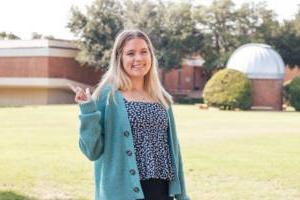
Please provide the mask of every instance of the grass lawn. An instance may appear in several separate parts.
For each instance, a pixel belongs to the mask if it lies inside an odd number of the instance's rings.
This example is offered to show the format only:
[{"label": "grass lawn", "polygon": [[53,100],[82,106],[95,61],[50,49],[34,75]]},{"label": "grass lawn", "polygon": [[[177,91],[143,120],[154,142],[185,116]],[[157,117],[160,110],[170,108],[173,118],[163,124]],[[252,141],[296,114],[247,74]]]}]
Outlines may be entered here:
[{"label": "grass lawn", "polygon": [[[216,111],[198,110],[194,105],[175,105],[174,109],[184,162],[187,187],[192,200],[300,200],[300,113],[292,112],[244,112]],[[62,105],[60,106],[35,106],[0,108],[0,133],[2,137],[0,141],[0,200],[7,200],[88,200],[93,199],[94,194],[93,181],[93,165],[81,153],[78,146],[78,107],[74,105]]]}]

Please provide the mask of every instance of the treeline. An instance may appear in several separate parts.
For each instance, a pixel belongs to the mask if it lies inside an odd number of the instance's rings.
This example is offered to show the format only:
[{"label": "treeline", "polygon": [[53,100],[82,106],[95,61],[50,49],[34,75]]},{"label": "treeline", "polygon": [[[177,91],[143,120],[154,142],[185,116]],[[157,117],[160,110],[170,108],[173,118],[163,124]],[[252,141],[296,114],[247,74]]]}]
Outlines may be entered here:
[{"label": "treeline", "polygon": [[91,5],[87,6],[85,11],[80,11],[77,7],[72,7],[70,20],[66,26],[78,39],[78,44],[81,50],[77,59],[82,62],[101,68],[107,67],[109,61],[110,53],[116,34],[121,30],[125,28],[138,28],[148,33],[154,45],[160,66],[164,68],[170,68],[179,67],[183,58],[196,54],[200,54],[205,60],[204,66],[210,70],[224,66],[227,60],[234,50],[241,45],[249,42],[266,43],[274,47],[282,56],[286,64],[291,66],[300,65],[300,7],[293,19],[279,22],[274,11],[267,8],[266,2],[254,3],[245,3],[240,6],[235,5],[232,0],[215,0],[209,6],[192,4],[191,1],[174,2],[161,0],[156,1],[150,0],[95,0]]}]

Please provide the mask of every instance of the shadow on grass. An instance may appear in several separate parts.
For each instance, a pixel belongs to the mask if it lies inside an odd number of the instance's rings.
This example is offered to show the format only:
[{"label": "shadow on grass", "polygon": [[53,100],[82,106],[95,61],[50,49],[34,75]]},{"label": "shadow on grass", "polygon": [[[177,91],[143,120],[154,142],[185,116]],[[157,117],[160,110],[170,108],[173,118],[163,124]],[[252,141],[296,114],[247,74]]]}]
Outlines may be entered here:
[{"label": "shadow on grass", "polygon": [[37,200],[37,199],[30,197],[25,196],[21,194],[19,194],[13,191],[0,191],[0,200]]}]

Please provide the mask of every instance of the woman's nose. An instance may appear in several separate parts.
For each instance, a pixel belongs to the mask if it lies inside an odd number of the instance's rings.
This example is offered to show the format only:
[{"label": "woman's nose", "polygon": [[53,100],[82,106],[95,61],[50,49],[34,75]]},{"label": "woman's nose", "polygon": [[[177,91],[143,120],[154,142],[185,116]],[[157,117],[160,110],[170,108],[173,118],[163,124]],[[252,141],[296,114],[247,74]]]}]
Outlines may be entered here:
[{"label": "woman's nose", "polygon": [[134,58],[136,61],[142,60],[143,58],[141,54],[136,54]]}]

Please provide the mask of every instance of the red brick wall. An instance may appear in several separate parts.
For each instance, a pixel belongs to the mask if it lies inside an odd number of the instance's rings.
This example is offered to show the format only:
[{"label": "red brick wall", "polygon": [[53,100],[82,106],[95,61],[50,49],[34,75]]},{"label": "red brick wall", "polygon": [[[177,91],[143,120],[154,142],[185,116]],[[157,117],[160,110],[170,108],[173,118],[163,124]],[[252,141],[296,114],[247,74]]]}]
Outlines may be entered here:
[{"label": "red brick wall", "polygon": [[181,69],[181,76],[180,89],[187,90],[192,90],[193,88],[193,77],[194,67],[190,67],[190,66],[183,65]]},{"label": "red brick wall", "polygon": [[163,83],[162,83],[167,91],[175,90],[179,89],[177,88],[178,86],[178,71],[174,69],[170,69],[172,70],[165,72],[164,77],[164,79]]},{"label": "red brick wall", "polygon": [[253,79],[251,80],[252,84],[252,106],[264,106],[273,107],[273,109],[277,110],[281,110],[282,108],[282,81],[280,80],[267,80],[257,79]]},{"label": "red brick wall", "polygon": [[300,67],[298,66],[296,66],[292,69],[288,67],[285,68],[285,74],[284,81],[287,81],[293,79],[295,76],[300,75]]},{"label": "red brick wall", "polygon": [[86,66],[80,66],[80,65],[75,59],[71,58],[51,57],[49,57],[48,62],[49,69],[48,76],[48,77],[59,78],[64,78],[92,85],[94,85],[99,82],[101,75],[101,74],[100,70],[95,70],[95,68]]},{"label": "red brick wall", "polygon": [[47,69],[48,63],[48,57],[1,57],[0,60],[0,77],[46,77],[48,72],[48,67]]},{"label": "red brick wall", "polygon": [[207,75],[202,67],[194,67],[194,86],[200,89],[201,90],[203,90],[205,85],[207,83],[208,77],[208,73]]},{"label": "red brick wall", "polygon": [[0,77],[45,77],[60,78],[64,78],[88,84],[93,85],[97,84],[100,79],[101,75],[100,69],[96,71],[94,67],[81,66],[74,58],[52,57],[0,57]]},{"label": "red brick wall", "polygon": [[207,81],[207,78],[205,74],[203,74],[203,69],[200,67],[187,66],[183,65],[181,69],[173,69],[169,71],[162,72],[162,70],[160,70],[160,74],[162,78],[162,82],[164,86],[168,91],[181,90],[193,90],[194,86],[199,88],[201,90],[203,89]]}]

